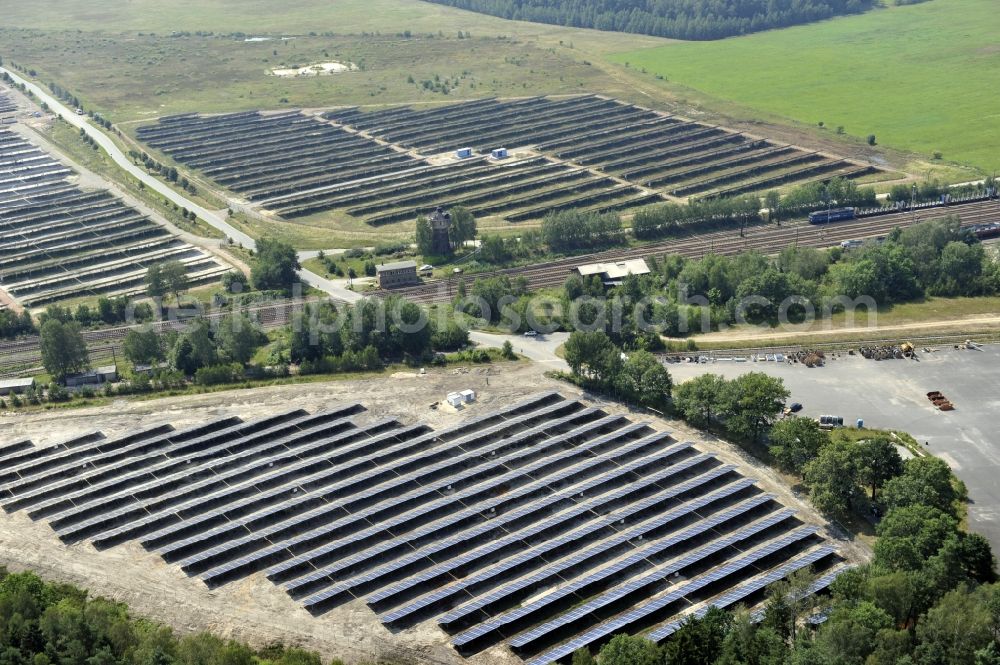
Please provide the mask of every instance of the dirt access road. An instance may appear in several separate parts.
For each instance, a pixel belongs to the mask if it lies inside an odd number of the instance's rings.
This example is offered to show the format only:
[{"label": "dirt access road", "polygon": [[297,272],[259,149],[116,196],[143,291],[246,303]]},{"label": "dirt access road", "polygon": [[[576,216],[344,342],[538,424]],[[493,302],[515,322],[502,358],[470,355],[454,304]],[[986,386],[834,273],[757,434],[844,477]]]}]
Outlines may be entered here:
[{"label": "dirt access road", "polygon": [[[956,332],[987,329],[1000,327],[1000,315],[994,315],[942,320],[938,320],[881,326],[861,326],[824,328],[822,322],[810,328],[790,325],[795,330],[765,327],[749,330],[744,327],[690,337],[698,344],[726,343],[741,341],[752,343],[764,340],[770,341],[788,339],[796,339],[815,336],[836,338],[840,336],[851,337],[868,334],[872,337],[892,333],[917,333],[947,329],[960,329]],[[672,341],[687,341],[686,338]]]},{"label": "dirt access road", "polygon": [[[111,137],[90,122],[86,115],[79,115],[51,96],[46,90],[6,68],[0,67],[0,72],[6,72],[15,82],[23,84],[52,110],[70,124],[83,130],[106,152],[119,167],[174,204],[192,211],[200,218],[225,234],[235,242],[247,248],[254,249],[256,244],[253,238],[230,225],[226,219],[225,211],[213,211],[198,205],[132,162]],[[350,302],[360,299],[361,295],[340,287],[335,283],[307,270],[300,270],[299,275],[302,280],[338,299]]]}]

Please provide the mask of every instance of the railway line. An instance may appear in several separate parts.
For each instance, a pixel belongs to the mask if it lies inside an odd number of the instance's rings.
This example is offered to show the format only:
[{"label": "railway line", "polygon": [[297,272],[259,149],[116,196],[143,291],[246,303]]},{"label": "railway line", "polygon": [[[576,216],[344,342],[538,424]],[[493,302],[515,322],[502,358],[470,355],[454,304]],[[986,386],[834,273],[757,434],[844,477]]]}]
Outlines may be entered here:
[{"label": "railway line", "polygon": [[[824,247],[834,246],[845,240],[877,237],[888,234],[892,229],[953,215],[960,216],[963,226],[1000,222],[1000,200],[987,200],[941,207],[920,209],[914,214],[910,211],[814,226],[801,220],[780,227],[764,226],[750,227],[743,238],[730,229],[670,239],[640,246],[579,255],[538,264],[460,277],[467,281],[480,277],[506,276],[526,278],[531,289],[560,287],[575,267],[583,263],[602,262],[676,254],[696,259],[711,253],[730,255],[751,250],[772,253],[785,246]],[[40,365],[39,338],[35,336],[0,343],[0,377],[10,376],[23,369]],[[376,296],[398,295],[422,304],[450,302],[457,290],[458,279],[432,281],[416,286],[369,292]],[[289,323],[293,312],[307,301],[282,301],[248,306],[244,311],[266,329],[276,328]],[[117,348],[133,325],[84,331],[84,338],[90,348]],[[185,318],[151,324],[161,331],[181,329],[185,322]],[[226,312],[214,312],[205,316],[212,321],[225,317]]]},{"label": "railway line", "polygon": [[[779,227],[767,226],[749,227],[742,238],[732,229],[686,236],[647,244],[638,247],[617,249],[581,255],[533,265],[475,274],[475,277],[509,276],[526,278],[530,289],[549,288],[562,285],[575,267],[584,263],[604,262],[676,254],[691,258],[699,258],[710,253],[730,255],[755,249],[768,254],[786,246],[825,247],[836,245],[845,240],[869,238],[885,235],[897,227],[905,228],[914,224],[954,215],[960,216],[963,226],[1000,222],[1000,200],[986,200],[945,207],[917,209],[915,216],[911,211],[818,225],[796,222]],[[457,289],[457,279],[428,282],[420,285],[393,289],[391,293],[419,303],[430,304],[451,301]],[[373,295],[386,295],[387,291],[375,291]],[[460,279],[474,279],[472,275]]]}]

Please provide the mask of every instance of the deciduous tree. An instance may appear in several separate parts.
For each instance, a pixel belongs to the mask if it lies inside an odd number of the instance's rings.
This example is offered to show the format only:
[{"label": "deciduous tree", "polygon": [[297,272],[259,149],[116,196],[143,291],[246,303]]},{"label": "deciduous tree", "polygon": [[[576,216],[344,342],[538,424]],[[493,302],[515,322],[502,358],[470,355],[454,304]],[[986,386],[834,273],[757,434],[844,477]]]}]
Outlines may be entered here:
[{"label": "deciduous tree", "polygon": [[74,322],[64,323],[54,318],[46,321],[42,326],[40,332],[40,347],[42,363],[48,373],[58,382],[63,382],[67,375],[83,371],[89,368],[89,354],[78,323]]}]

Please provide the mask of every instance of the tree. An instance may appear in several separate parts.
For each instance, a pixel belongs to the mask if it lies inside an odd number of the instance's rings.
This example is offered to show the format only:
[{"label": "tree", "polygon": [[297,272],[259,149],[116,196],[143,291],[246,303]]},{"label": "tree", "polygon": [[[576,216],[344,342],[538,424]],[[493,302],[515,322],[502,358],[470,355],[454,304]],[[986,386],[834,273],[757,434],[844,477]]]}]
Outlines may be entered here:
[{"label": "tree", "polygon": [[600,651],[599,658],[600,665],[660,665],[662,658],[660,650],[654,642],[642,637],[635,637],[624,634],[615,635]]},{"label": "tree", "polygon": [[450,319],[442,325],[441,322],[435,321],[432,327],[431,345],[435,350],[446,351],[454,351],[462,348],[468,345],[469,341],[469,334],[467,329],[454,320]]},{"label": "tree", "polygon": [[505,263],[510,260],[511,255],[503,238],[498,235],[484,235],[481,240],[478,258],[484,262],[496,265]]},{"label": "tree", "polygon": [[291,245],[283,242],[264,238],[257,242],[256,258],[251,269],[251,282],[256,289],[263,290],[289,291],[294,283],[298,280],[297,271],[300,267],[295,250]]},{"label": "tree", "polygon": [[474,239],[477,233],[477,225],[476,220],[472,212],[465,208],[459,206],[451,209],[450,214],[451,218],[450,239],[455,246],[460,245],[466,241]]},{"label": "tree", "polygon": [[939,458],[931,456],[910,458],[903,465],[903,474],[886,482],[882,494],[882,500],[888,509],[892,509],[917,504],[934,507],[949,513],[953,512],[953,503],[958,496],[952,484],[952,475],[947,463]]},{"label": "tree", "polygon": [[790,417],[777,423],[772,427],[769,437],[770,452],[780,468],[788,472],[801,473],[805,465],[817,456],[819,452],[830,440],[829,433],[820,428],[816,421],[808,418]]},{"label": "tree", "polygon": [[824,628],[816,638],[816,647],[830,658],[829,663],[849,663],[861,665],[877,646],[877,636],[881,630],[893,629],[892,617],[867,599],[855,604],[844,604],[837,607],[830,616]]},{"label": "tree", "polygon": [[193,322],[189,331],[177,338],[171,351],[170,364],[176,369],[189,376],[193,376],[198,369],[216,364],[219,361],[215,342],[212,337],[208,322],[202,318]]},{"label": "tree", "polygon": [[64,382],[67,375],[84,371],[89,368],[89,354],[78,323],[74,322],[64,323],[56,319],[49,319],[42,325],[40,333],[40,347],[43,366],[53,379],[60,383]]},{"label": "tree", "polygon": [[867,142],[869,146],[875,146],[877,142],[876,139],[876,135],[874,134],[869,134],[867,137]]},{"label": "tree", "polygon": [[677,386],[674,392],[674,403],[677,410],[681,412],[687,420],[706,427],[711,424],[712,417],[724,408],[724,392],[728,383],[722,376],[709,373],[691,379]]},{"label": "tree", "polygon": [[168,293],[167,285],[162,272],[162,264],[154,264],[149,266],[145,278],[145,282],[147,286],[146,291],[147,295],[153,298],[158,298],[162,297]]},{"label": "tree", "polygon": [[253,356],[255,352],[266,338],[254,324],[244,315],[233,314],[222,320],[216,336],[216,340],[219,350],[228,360],[245,365]]},{"label": "tree", "polygon": [[747,611],[737,613],[731,629],[724,635],[721,644],[721,653],[718,659],[711,661],[689,661],[684,657],[679,662],[706,663],[706,665],[742,665],[746,664],[765,665],[781,665],[787,661],[788,647],[784,639],[773,628],[766,626],[757,626]]},{"label": "tree", "polygon": [[803,472],[804,483],[810,488],[810,498],[815,507],[824,514],[840,519],[846,517],[850,512],[854,502],[857,489],[858,470],[857,465],[859,458],[856,442],[837,440],[821,449],[817,457],[805,465]]},{"label": "tree", "polygon": [[675,665],[711,665],[716,662],[722,652],[724,640],[733,628],[733,618],[728,612],[711,606],[702,618],[689,616],[663,647],[665,662]]},{"label": "tree", "polygon": [[142,330],[134,329],[129,331],[123,341],[123,352],[125,356],[133,365],[151,365],[165,359],[165,351],[161,335],[156,330]]},{"label": "tree", "polygon": [[620,358],[620,351],[603,331],[586,332],[582,331],[573,331],[564,346],[565,359],[574,374],[588,381],[603,387],[613,380],[621,363]]},{"label": "tree", "polygon": [[165,292],[171,293],[175,296],[175,300],[179,303],[180,294],[187,290],[189,286],[189,281],[186,267],[179,261],[169,261],[160,265],[159,273]]},{"label": "tree", "polygon": [[249,286],[249,279],[242,271],[234,270],[223,275],[222,280],[222,286],[228,291],[232,293],[239,293],[245,291]]},{"label": "tree", "polygon": [[617,388],[623,396],[640,404],[651,406],[662,406],[670,397],[672,385],[671,377],[665,368],[652,353],[640,350],[630,354],[615,379]]},{"label": "tree", "polygon": [[573,652],[571,665],[597,665],[597,662],[586,647],[582,647]]},{"label": "tree", "polygon": [[887,570],[920,570],[927,559],[938,553],[946,541],[957,532],[958,522],[954,518],[935,508],[915,505],[890,511],[879,523],[876,531],[878,538],[874,547],[876,561]]},{"label": "tree", "polygon": [[724,393],[727,414],[726,425],[728,430],[756,441],[760,435],[780,414],[790,393],[784,386],[783,381],[761,372],[749,372],[729,382]]},{"label": "tree", "polygon": [[765,206],[769,212],[769,219],[773,222],[780,223],[780,208],[781,198],[780,193],[776,190],[769,190],[765,195]]},{"label": "tree", "polygon": [[419,253],[426,256],[433,253],[433,232],[429,221],[425,216],[421,215],[416,218],[415,233],[415,242]]},{"label": "tree", "polygon": [[887,437],[873,437],[858,444],[858,457],[859,481],[871,488],[871,500],[875,502],[877,489],[883,486],[885,482],[903,473],[903,462],[894,444]]},{"label": "tree", "polygon": [[984,587],[972,590],[964,585],[944,595],[936,605],[929,610],[916,629],[919,644],[915,651],[915,661],[921,665],[958,665],[974,662],[976,653],[994,642],[994,622],[985,600],[990,590]]}]

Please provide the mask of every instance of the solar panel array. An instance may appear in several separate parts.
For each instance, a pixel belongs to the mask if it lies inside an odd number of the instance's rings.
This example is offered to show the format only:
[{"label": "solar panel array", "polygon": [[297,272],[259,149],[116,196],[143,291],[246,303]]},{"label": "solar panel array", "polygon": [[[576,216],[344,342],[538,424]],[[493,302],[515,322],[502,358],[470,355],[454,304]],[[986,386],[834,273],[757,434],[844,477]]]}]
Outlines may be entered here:
[{"label": "solar panel array", "polygon": [[8,95],[3,92],[0,92],[0,114],[8,114],[16,112],[18,107],[15,101]]},{"label": "solar panel array", "polygon": [[212,587],[261,572],[315,615],[361,599],[394,631],[433,619],[449,634],[456,649],[465,656],[502,643],[533,664],[563,660],[578,647],[597,648],[617,632],[643,633],[659,641],[674,631],[683,617],[717,606],[757,602],[765,586],[806,565],[824,572],[812,591],[826,587],[839,570],[834,549],[736,469],[650,426],[545,392],[444,429],[366,418],[360,404],[337,405],[315,414],[297,410],[249,422],[231,417],[183,430],[160,425],[110,440],[95,432],[43,449],[22,441],[0,447],[0,502],[6,511],[25,510],[34,519],[45,519],[65,542],[88,540],[101,550],[133,539]]},{"label": "solar panel array", "polygon": [[208,252],[185,242],[106,191],[84,191],[68,180],[73,171],[16,133],[0,129],[0,256],[0,278],[5,290],[26,306],[35,307],[88,295],[135,295],[146,292],[145,275],[150,265],[176,260],[184,264],[191,284],[205,284],[219,279],[229,268]]}]

